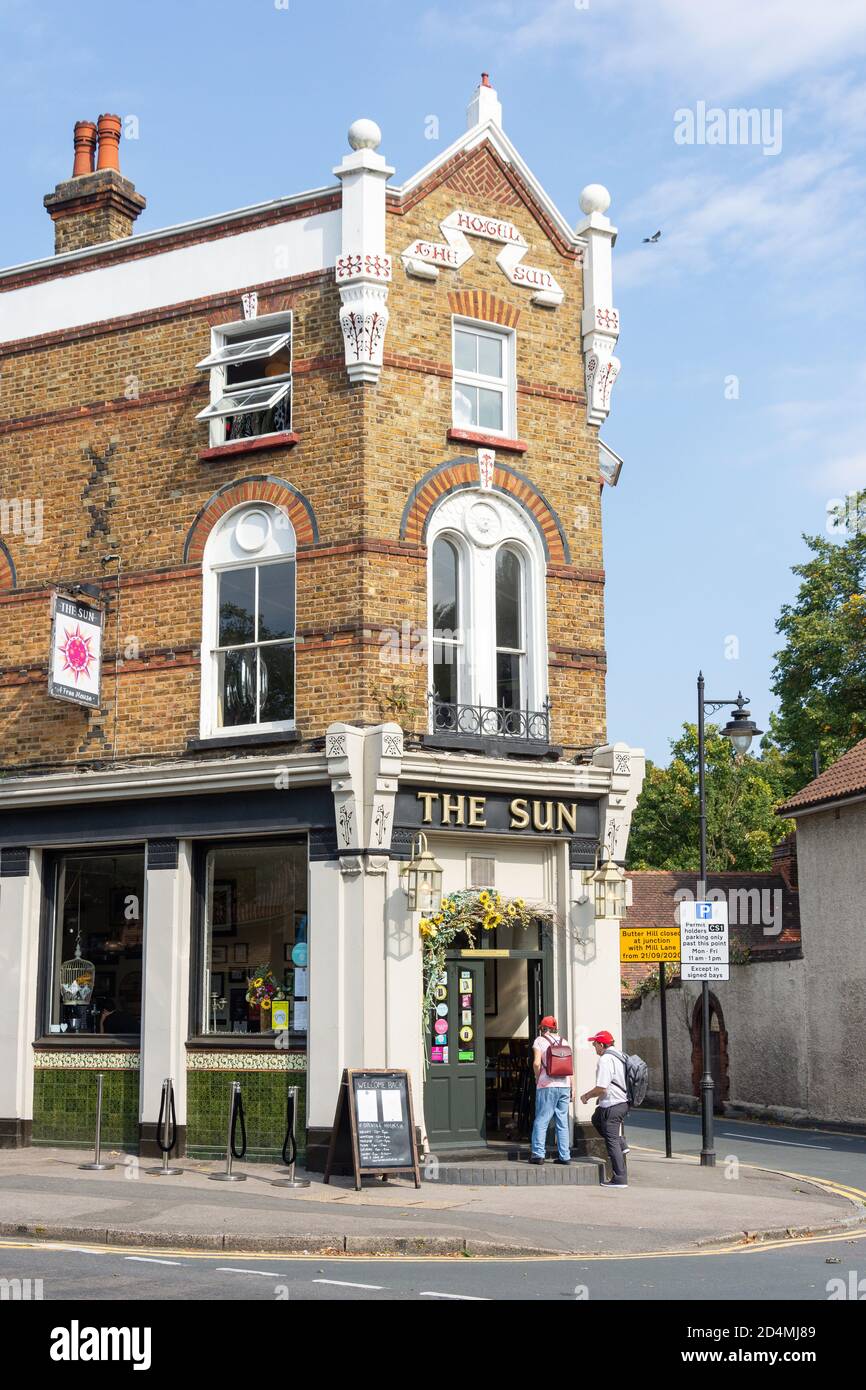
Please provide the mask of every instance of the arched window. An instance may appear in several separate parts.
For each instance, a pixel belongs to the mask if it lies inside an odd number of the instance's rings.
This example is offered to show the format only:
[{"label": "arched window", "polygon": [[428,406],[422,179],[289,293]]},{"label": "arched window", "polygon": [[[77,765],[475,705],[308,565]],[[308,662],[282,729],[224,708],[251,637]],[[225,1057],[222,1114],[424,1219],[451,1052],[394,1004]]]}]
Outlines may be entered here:
[{"label": "arched window", "polygon": [[287,516],[278,508],[262,503],[235,509],[222,518],[208,538],[203,561],[203,614],[201,736],[290,729],[294,726],[295,658],[295,533]]},{"label": "arched window", "polygon": [[492,490],[472,489],[448,496],[433,513],[428,531],[429,575],[430,682],[433,732],[547,739],[545,564],[540,538],[522,510]]},{"label": "arched window", "polygon": [[460,550],[454,539],[442,536],[435,541],[432,551],[431,585],[432,649],[432,688],[439,702],[445,705],[457,705],[464,682],[460,671],[463,655],[463,643],[461,625],[461,613],[463,581]]}]

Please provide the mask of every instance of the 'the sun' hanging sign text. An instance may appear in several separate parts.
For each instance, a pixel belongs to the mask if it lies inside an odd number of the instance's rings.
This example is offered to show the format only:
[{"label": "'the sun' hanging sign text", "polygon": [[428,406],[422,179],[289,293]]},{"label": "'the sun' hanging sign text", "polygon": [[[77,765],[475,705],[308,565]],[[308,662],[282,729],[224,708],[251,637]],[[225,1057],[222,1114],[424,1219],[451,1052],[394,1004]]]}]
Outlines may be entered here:
[{"label": "'the sun' hanging sign text", "polygon": [[532,289],[532,302],[547,307],[557,307],[564,301],[564,292],[550,271],[524,264],[522,260],[530,247],[519,229],[509,222],[464,210],[455,210],[439,224],[446,241],[442,243],[416,240],[402,252],[403,263],[408,273],[423,278],[436,279],[441,267],[458,270],[473,254],[466,236],[475,236],[505,244],[495,261],[512,284]]},{"label": "'the sun' hanging sign text", "polygon": [[90,707],[99,707],[103,624],[104,610],[60,594],[54,594],[52,606],[52,632],[48,690],[50,696]]}]

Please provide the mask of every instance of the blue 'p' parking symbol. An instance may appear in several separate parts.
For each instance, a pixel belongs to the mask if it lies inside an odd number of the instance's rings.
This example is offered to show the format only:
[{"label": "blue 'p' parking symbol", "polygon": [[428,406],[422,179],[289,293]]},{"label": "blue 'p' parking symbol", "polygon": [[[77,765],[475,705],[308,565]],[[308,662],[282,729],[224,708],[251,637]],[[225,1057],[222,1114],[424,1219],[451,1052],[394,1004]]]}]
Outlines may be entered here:
[{"label": "blue 'p' parking symbol", "polygon": [[709,919],[712,915],[712,904],[709,902],[698,902],[696,905],[696,917],[699,919]]}]

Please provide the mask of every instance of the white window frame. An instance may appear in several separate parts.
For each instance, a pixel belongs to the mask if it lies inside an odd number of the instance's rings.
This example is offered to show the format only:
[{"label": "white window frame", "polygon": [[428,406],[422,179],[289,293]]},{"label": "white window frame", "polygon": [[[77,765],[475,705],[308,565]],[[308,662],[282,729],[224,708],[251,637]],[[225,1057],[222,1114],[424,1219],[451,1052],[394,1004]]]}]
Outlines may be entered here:
[{"label": "white window frame", "polygon": [[436,542],[440,540],[449,542],[457,554],[457,638],[447,640],[441,644],[451,647],[456,668],[456,687],[458,704],[467,702],[464,693],[470,682],[469,666],[470,652],[466,628],[466,616],[470,610],[471,599],[469,588],[471,581],[471,563],[465,538],[451,530],[441,530],[430,543],[430,555],[428,595],[429,671],[429,690],[433,690],[433,675],[435,663],[436,631],[434,627],[433,598],[433,553]]},{"label": "white window frame", "polygon": [[[542,712],[548,695],[546,600],[546,559],[539,533],[521,509],[500,494],[488,489],[463,489],[444,500],[434,511],[428,532],[427,620],[428,624],[428,690],[433,691],[433,550],[436,540],[447,539],[455,544],[460,562],[458,589],[460,608],[458,618],[463,642],[458,674],[458,704],[497,707],[495,602],[496,556],[501,548],[513,550],[521,559],[522,580],[523,696],[520,708]],[[478,501],[496,510],[499,520],[499,535],[494,545],[482,545],[473,540],[464,522]]]},{"label": "white window frame", "polygon": [[[223,725],[218,722],[219,700],[219,653],[224,650],[218,645],[219,627],[218,591],[220,574],[231,570],[291,562],[294,567],[295,631],[291,643],[297,662],[297,588],[296,541],[294,529],[286,514],[272,504],[254,501],[241,504],[223,516],[208,538],[203,559],[201,667],[200,737],[218,739],[264,733],[294,731],[297,720],[255,722],[242,725]],[[244,515],[259,511],[268,513],[272,521],[272,535],[280,534],[286,548],[278,552],[275,544],[268,547],[268,553],[231,555],[232,543],[228,538]],[[239,644],[257,648],[266,645],[289,645],[289,639],[276,639],[270,643]],[[297,687],[297,669],[294,665],[293,709],[296,709]]]},{"label": "white window frame", "polygon": [[[517,429],[516,416],[516,335],[513,329],[497,328],[485,322],[452,315],[452,426],[456,429],[470,429],[478,433],[504,438],[515,438]],[[456,364],[456,334],[459,329],[498,341],[502,346],[503,377],[490,377],[481,373],[472,373],[458,368]],[[498,391],[503,397],[503,424],[501,429],[479,425],[471,425],[458,421],[456,410],[456,393],[459,383],[469,387],[478,387]]]},{"label": "white window frame", "polygon": [[[209,424],[209,445],[215,447],[225,443],[225,415],[243,413],[236,409],[216,410],[222,400],[233,389],[235,394],[268,386],[274,387],[273,407],[284,394],[293,395],[293,315],[291,311],[260,316],[254,319],[236,321],[212,328],[210,351],[197,365],[198,370],[209,370],[210,398],[209,405],[195,417]],[[234,363],[226,360],[222,350],[264,328],[270,330],[270,336],[282,340],[271,344],[269,350],[261,356],[271,356],[288,342],[289,350],[289,373],[279,377],[266,377],[241,384],[235,389],[227,387],[225,367]],[[248,437],[251,439],[266,438],[275,431]],[[255,354],[251,353],[233,361],[255,359]],[[276,392],[288,381],[288,392]],[[292,424],[294,413],[294,403],[292,399]],[[269,408],[259,404],[258,410]]]}]

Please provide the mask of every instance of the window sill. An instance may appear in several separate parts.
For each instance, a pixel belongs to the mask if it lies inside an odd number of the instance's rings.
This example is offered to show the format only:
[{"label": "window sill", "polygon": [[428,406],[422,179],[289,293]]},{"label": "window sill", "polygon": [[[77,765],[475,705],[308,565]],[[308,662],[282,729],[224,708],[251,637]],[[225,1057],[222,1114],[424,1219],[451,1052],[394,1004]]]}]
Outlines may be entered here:
[{"label": "window sill", "polygon": [[275,745],[300,742],[301,735],[297,730],[286,730],[261,733],[253,732],[246,734],[187,739],[186,752],[195,753],[212,749],[225,749]]},{"label": "window sill", "polygon": [[58,1035],[45,1035],[35,1040],[33,1044],[34,1050],[81,1049],[140,1052],[141,1048],[140,1038],[129,1035],[107,1035],[71,1034],[67,1033]]},{"label": "window sill", "polygon": [[482,447],[487,447],[508,452],[523,453],[527,452],[529,446],[525,441],[488,433],[456,427],[451,427],[446,435],[449,440],[473,444]]},{"label": "window sill", "polygon": [[200,461],[209,462],[246,453],[292,447],[299,442],[299,435],[294,431],[285,431],[279,433],[237,440],[204,449],[198,455]]}]

